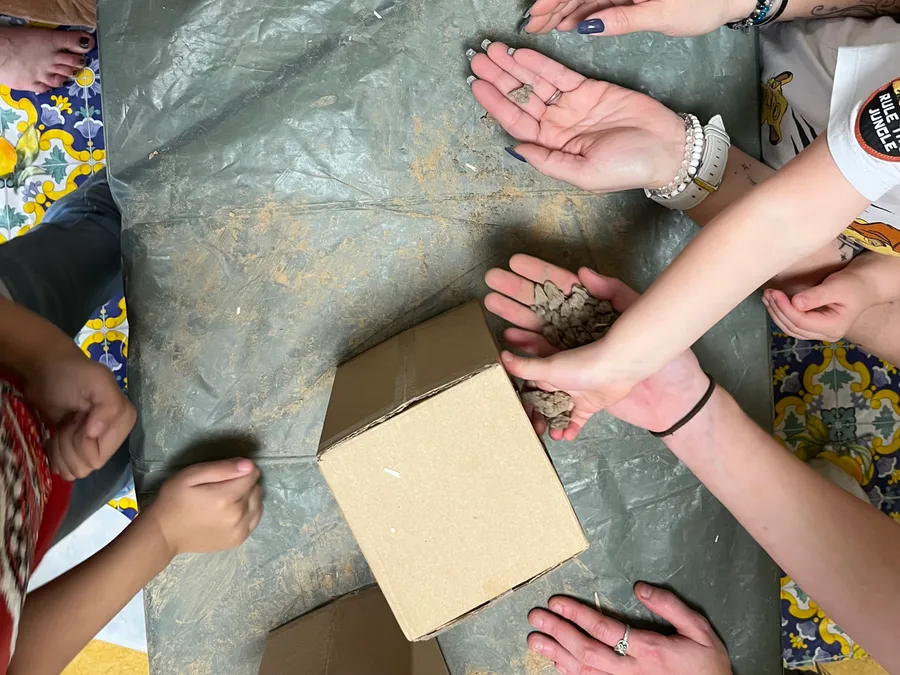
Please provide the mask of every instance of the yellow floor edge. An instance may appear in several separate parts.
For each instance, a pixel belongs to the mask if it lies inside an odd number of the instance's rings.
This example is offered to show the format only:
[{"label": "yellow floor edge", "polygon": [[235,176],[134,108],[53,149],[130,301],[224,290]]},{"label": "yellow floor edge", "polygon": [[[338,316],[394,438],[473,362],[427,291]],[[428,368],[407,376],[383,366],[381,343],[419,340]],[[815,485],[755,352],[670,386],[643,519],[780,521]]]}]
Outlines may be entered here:
[{"label": "yellow floor edge", "polygon": [[102,641],[98,640],[93,640],[62,673],[62,675],[149,675],[149,663],[147,654]]}]

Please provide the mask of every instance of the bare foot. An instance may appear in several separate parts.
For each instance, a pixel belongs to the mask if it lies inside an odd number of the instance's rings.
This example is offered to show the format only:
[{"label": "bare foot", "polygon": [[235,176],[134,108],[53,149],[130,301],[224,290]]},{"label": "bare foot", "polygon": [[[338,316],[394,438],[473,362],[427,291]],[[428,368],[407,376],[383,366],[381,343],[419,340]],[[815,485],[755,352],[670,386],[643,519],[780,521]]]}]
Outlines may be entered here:
[{"label": "bare foot", "polygon": [[25,27],[2,27],[0,31],[0,83],[15,89],[43,93],[64,83],[80,71],[84,65],[83,56],[94,46],[94,39],[90,34],[82,31],[64,31]]}]

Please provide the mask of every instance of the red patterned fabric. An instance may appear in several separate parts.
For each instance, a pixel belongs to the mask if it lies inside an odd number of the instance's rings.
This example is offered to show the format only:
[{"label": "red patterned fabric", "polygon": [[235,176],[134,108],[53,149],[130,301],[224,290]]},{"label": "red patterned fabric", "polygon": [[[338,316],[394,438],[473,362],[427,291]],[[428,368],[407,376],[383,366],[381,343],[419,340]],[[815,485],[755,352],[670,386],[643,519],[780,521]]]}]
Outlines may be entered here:
[{"label": "red patterned fabric", "polygon": [[5,674],[13,652],[28,583],[31,573],[46,553],[65,514],[71,493],[71,484],[50,473],[43,446],[47,433],[38,416],[25,401],[20,391],[8,380],[0,379],[0,521],[4,532],[3,548],[0,554],[0,594],[3,600],[0,610],[0,674]]}]

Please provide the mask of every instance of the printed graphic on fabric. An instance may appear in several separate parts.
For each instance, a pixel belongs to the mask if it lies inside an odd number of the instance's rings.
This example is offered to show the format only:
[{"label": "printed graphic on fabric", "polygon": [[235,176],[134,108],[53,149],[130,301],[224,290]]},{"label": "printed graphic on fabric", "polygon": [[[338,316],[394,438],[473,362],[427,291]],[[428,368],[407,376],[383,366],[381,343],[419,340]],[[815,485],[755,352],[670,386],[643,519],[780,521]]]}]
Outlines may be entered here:
[{"label": "printed graphic on fabric", "polygon": [[877,222],[869,223],[861,219],[857,219],[842,233],[847,237],[858,242],[866,248],[877,253],[900,256],[900,231],[883,222]]},{"label": "printed graphic on fabric", "polygon": [[789,110],[797,132],[795,139],[793,132],[788,134],[792,144],[795,156],[807,147],[817,138],[818,134],[813,126],[802,117],[797,115],[794,109],[790,104],[784,92],[784,86],[793,81],[793,73],[786,71],[769,79],[762,87],[762,126],[769,125],[769,143],[774,146],[780,145],[784,138],[783,124]]},{"label": "printed graphic on fabric", "polygon": [[900,79],[891,82],[875,92],[870,97],[861,107],[856,122],[856,137],[862,148],[872,156],[885,161],[900,162]]}]

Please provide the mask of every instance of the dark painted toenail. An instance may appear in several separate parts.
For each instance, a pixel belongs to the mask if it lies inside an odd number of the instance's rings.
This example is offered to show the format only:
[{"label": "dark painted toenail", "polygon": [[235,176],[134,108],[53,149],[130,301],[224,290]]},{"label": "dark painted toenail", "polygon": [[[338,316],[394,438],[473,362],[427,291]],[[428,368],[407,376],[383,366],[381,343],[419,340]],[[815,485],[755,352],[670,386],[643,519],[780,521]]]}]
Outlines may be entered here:
[{"label": "dark painted toenail", "polygon": [[77,76],[80,71],[78,70],[74,70],[72,71],[73,77]]},{"label": "dark painted toenail", "polygon": [[86,37],[82,37],[81,39],[80,37],[79,43],[82,48],[88,48],[90,44],[90,40]]}]

